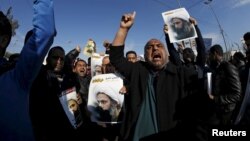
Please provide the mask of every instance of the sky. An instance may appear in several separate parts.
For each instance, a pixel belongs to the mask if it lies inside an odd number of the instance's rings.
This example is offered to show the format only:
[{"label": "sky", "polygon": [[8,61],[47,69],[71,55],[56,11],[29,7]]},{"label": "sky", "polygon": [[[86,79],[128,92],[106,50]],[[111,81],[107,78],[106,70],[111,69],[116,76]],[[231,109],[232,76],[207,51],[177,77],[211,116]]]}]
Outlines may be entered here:
[{"label": "sky", "polygon": [[[106,51],[102,44],[104,40],[112,41],[119,27],[121,16],[126,13],[131,13],[136,10],[136,17],[135,22],[127,37],[125,51],[131,50],[135,50],[139,55],[143,54],[144,45],[149,39],[154,38],[160,39],[161,41],[165,42],[163,31],[164,22],[161,13],[182,7],[186,8],[190,15],[196,19],[199,27],[204,38],[212,38],[212,44],[219,44],[225,48],[225,46],[219,26],[220,25],[223,32],[228,50],[230,49],[234,50],[242,47],[241,39],[244,34],[250,30],[250,0],[214,0],[208,5],[204,4],[205,0],[54,0],[54,8],[57,33],[52,46],[61,46],[65,49],[66,53],[73,49],[78,45],[83,49],[86,44],[88,39],[93,39],[97,45],[97,52],[101,53]],[[7,10],[11,5],[14,19],[18,20],[20,26],[16,31],[16,35],[12,37],[11,42],[7,50],[12,53],[17,53],[21,51],[26,32],[32,28],[32,21],[33,13],[32,4],[33,0],[0,0],[0,8],[5,14]],[[86,60],[88,56],[84,56],[82,52],[79,57]]]}]

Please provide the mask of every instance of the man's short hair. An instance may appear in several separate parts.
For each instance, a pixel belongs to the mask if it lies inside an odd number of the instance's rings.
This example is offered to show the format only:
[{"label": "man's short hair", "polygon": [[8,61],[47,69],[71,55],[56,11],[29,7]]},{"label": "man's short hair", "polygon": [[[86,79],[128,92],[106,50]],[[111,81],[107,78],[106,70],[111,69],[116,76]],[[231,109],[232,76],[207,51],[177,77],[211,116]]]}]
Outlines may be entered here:
[{"label": "man's short hair", "polygon": [[192,62],[193,61],[195,60],[195,56],[194,51],[190,48],[186,48],[183,50],[183,54],[186,54],[186,57],[191,58]]},{"label": "man's short hair", "polygon": [[76,66],[79,62],[83,62],[87,65],[86,66],[88,65],[86,61],[80,58],[76,58],[73,64],[73,67],[77,67]]},{"label": "man's short hair", "polygon": [[233,58],[240,61],[244,61],[245,59],[245,57],[243,53],[241,52],[236,52],[235,54],[234,52]]},{"label": "man's short hair", "polygon": [[223,56],[223,50],[221,46],[217,44],[215,45],[213,45],[210,49],[210,53],[215,53],[216,52],[221,56]]},{"label": "man's short hair", "polygon": [[7,35],[9,38],[9,40],[6,47],[8,46],[11,40],[12,34],[12,28],[9,20],[4,14],[1,10],[0,13],[0,33],[1,37],[3,35]]},{"label": "man's short hair", "polygon": [[126,54],[126,58],[128,55],[129,54],[135,54],[133,55],[137,56],[136,52],[132,50],[128,51]]},{"label": "man's short hair", "polygon": [[248,33],[245,33],[243,37],[245,41],[248,40],[250,40],[250,32],[246,32]]}]

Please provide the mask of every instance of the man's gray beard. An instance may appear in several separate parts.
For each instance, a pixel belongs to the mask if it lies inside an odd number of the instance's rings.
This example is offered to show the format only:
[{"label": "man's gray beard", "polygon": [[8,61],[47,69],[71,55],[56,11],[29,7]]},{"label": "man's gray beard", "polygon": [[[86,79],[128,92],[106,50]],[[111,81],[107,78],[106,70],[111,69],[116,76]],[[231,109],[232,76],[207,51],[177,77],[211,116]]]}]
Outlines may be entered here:
[{"label": "man's gray beard", "polygon": [[119,111],[118,110],[116,107],[111,107],[110,112],[110,114],[112,118],[112,122],[116,122],[118,117],[118,115],[117,115]]}]

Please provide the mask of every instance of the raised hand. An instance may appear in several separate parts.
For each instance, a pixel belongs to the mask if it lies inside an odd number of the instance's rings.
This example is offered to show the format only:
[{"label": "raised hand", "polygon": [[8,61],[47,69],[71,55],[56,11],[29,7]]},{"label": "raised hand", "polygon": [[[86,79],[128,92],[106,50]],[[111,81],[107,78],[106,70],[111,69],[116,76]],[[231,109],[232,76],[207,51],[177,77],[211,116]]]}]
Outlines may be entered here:
[{"label": "raised hand", "polygon": [[125,28],[130,29],[128,28],[132,27],[132,25],[133,25],[136,14],[135,10],[133,13],[124,14],[122,17],[120,25],[121,28]]},{"label": "raised hand", "polygon": [[195,19],[192,17],[190,17],[189,20],[192,24],[197,25],[197,23],[196,19]]},{"label": "raised hand", "polygon": [[168,34],[168,25],[166,24],[164,24],[163,30],[165,34]]},{"label": "raised hand", "polygon": [[124,45],[126,37],[130,28],[131,28],[134,22],[135,17],[136,13],[137,12],[135,12],[128,14],[124,14],[122,17],[120,24],[120,27],[116,34],[116,35],[112,43],[113,46],[117,46]]},{"label": "raised hand", "polygon": [[75,49],[79,52],[81,51],[81,49],[79,45],[77,45]]},{"label": "raised hand", "polygon": [[110,44],[111,44],[108,40],[104,40],[103,45],[106,49],[109,49]]}]

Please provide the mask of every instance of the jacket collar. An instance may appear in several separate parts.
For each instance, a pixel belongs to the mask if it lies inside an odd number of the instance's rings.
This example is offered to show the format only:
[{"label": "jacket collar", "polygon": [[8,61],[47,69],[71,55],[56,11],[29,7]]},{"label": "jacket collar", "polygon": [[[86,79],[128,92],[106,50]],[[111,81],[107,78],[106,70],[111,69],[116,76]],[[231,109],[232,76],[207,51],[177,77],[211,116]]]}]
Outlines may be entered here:
[{"label": "jacket collar", "polygon": [[149,71],[150,70],[149,72],[154,75],[158,74],[162,72],[168,72],[172,74],[176,74],[177,72],[177,68],[173,63],[169,62],[164,66],[164,68],[162,70],[158,71],[157,72],[152,70],[150,67]]}]

